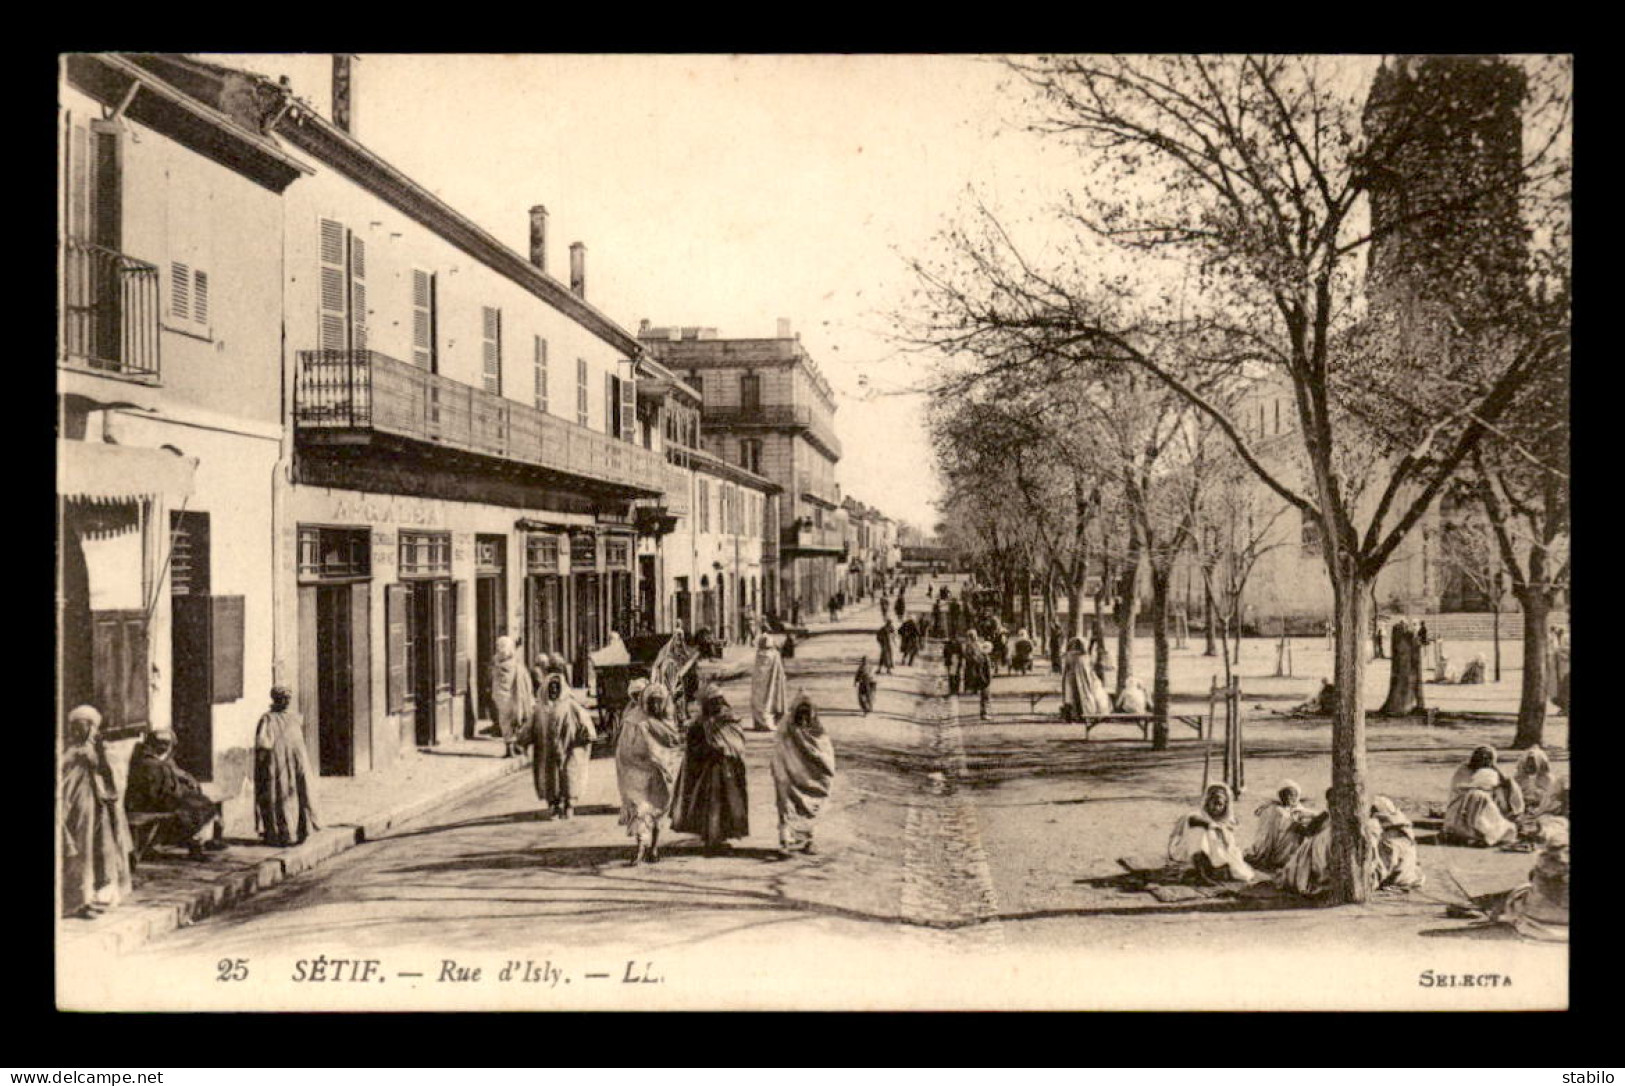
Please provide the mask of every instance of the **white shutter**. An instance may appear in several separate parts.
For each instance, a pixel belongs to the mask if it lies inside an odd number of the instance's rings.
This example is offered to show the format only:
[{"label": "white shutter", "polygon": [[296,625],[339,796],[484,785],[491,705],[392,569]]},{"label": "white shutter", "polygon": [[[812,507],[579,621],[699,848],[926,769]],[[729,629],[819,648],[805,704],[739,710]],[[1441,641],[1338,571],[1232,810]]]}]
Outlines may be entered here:
[{"label": "white shutter", "polygon": [[483,307],[483,347],[482,370],[483,386],[486,392],[501,395],[500,321],[500,310],[493,307]]},{"label": "white shutter", "polygon": [[534,339],[534,396],[537,409],[546,412],[548,408],[547,341],[539,335]]},{"label": "white shutter", "polygon": [[189,323],[192,319],[191,312],[191,295],[192,279],[191,270],[188,265],[177,261],[171,263],[170,274],[170,314],[176,321]]},{"label": "white shutter", "polygon": [[89,186],[89,151],[88,128],[82,123],[70,122],[68,153],[68,166],[69,188],[67,212],[67,232],[70,236],[90,241]]},{"label": "white shutter", "polygon": [[352,325],[352,347],[357,350],[367,349],[367,305],[365,279],[366,273],[365,245],[362,239],[353,235],[350,239],[350,290]]},{"label": "white shutter", "polygon": [[193,269],[192,307],[193,319],[203,330],[207,331],[209,322],[208,280],[208,274],[200,269]]},{"label": "white shutter", "polygon": [[414,268],[412,289],[413,325],[413,363],[424,370],[433,371],[433,280],[430,273]]},{"label": "white shutter", "polygon": [[347,346],[347,304],[345,254],[345,229],[341,223],[321,218],[319,226],[319,350],[344,350]]},{"label": "white shutter", "polygon": [[636,381],[630,376],[621,381],[621,437],[628,442],[635,442],[637,425],[636,414]]}]

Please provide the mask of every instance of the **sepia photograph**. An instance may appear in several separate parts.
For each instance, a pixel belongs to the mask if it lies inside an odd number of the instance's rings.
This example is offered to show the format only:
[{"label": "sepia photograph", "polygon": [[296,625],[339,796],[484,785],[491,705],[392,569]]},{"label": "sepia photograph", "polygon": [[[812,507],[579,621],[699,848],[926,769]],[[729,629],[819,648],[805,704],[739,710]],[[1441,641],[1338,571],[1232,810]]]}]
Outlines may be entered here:
[{"label": "sepia photograph", "polygon": [[1570,528],[1573,56],[1546,54],[505,54],[69,52],[58,55],[55,500],[56,1006],[60,1011],[1503,1011],[1569,1009]]}]

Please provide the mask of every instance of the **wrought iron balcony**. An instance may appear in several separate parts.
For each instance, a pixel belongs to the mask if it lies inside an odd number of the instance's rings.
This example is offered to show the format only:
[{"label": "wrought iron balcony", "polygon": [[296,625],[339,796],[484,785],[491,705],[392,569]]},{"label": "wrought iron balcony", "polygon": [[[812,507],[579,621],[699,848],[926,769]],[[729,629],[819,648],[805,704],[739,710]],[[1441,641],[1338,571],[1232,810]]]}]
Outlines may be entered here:
[{"label": "wrought iron balcony", "polygon": [[296,427],[303,433],[358,431],[380,433],[544,469],[653,495],[665,492],[668,484],[667,467],[660,453],[578,426],[535,408],[435,374],[371,350],[299,351],[295,414]]},{"label": "wrought iron balcony", "polygon": [[702,408],[702,425],[709,427],[745,427],[784,428],[800,430],[827,454],[838,460],[842,453],[842,447],[834,432],[832,418],[805,405],[783,404],[764,404],[752,406],[715,406],[708,404]]},{"label": "wrought iron balcony", "polygon": [[782,534],[782,548],[784,552],[797,552],[839,555],[846,546],[840,530],[831,524],[819,529],[807,518],[801,518],[785,528]]},{"label": "wrought iron balcony", "polygon": [[62,299],[59,356],[64,363],[114,375],[156,382],[160,374],[160,314],[159,271],[156,266],[76,238],[66,237],[62,248]]}]

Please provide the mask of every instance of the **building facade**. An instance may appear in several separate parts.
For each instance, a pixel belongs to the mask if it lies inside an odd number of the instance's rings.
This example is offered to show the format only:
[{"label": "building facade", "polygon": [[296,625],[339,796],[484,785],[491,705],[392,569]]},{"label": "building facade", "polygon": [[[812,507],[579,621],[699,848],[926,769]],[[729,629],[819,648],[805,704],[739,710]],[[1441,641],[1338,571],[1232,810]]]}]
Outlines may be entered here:
[{"label": "building facade", "polygon": [[61,58],[60,107],[58,422],[58,647],[61,708],[95,704],[109,728],[116,771],[122,775],[133,737],[148,728],[171,727],[177,735],[176,761],[222,796],[229,830],[252,829],[252,754],[255,726],[273,680],[274,480],[289,454],[282,423],[282,241],[287,192],[310,169],[271,139],[126,56],[80,54]]},{"label": "building facade", "polygon": [[777,578],[765,577],[761,596],[769,613],[788,614],[793,600],[805,614],[821,608],[842,584],[839,568],[845,551],[835,470],[842,451],[834,430],[834,392],[784,320],[780,322],[779,335],[770,339],[721,339],[709,328],[657,328],[644,321],[638,337],[648,352],[702,394],[701,438],[705,450],[717,459],[777,485],[777,545],[763,554],[766,567],[776,566]]}]

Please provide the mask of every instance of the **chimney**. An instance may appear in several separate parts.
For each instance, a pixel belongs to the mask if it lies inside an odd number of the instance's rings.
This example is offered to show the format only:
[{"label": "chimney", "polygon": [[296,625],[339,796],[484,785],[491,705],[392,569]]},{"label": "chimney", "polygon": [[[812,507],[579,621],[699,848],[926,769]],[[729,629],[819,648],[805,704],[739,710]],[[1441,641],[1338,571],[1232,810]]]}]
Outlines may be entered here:
[{"label": "chimney", "polygon": [[645,336],[649,334],[651,329],[651,321],[647,318],[641,318],[639,328],[639,336]]},{"label": "chimney", "polygon": [[571,244],[570,249],[571,264],[570,285],[571,291],[580,297],[585,298],[585,244],[578,241]]},{"label": "chimney", "polygon": [[336,127],[352,136],[356,134],[355,99],[355,67],[360,59],[353,54],[333,54],[332,100],[332,120]]},{"label": "chimney", "polygon": [[544,272],[547,270],[546,257],[546,231],[548,212],[544,205],[535,205],[529,209],[530,233],[530,261],[535,267]]},{"label": "chimney", "polygon": [[791,338],[791,319],[780,317],[777,322],[777,338],[782,339],[787,339]]}]

